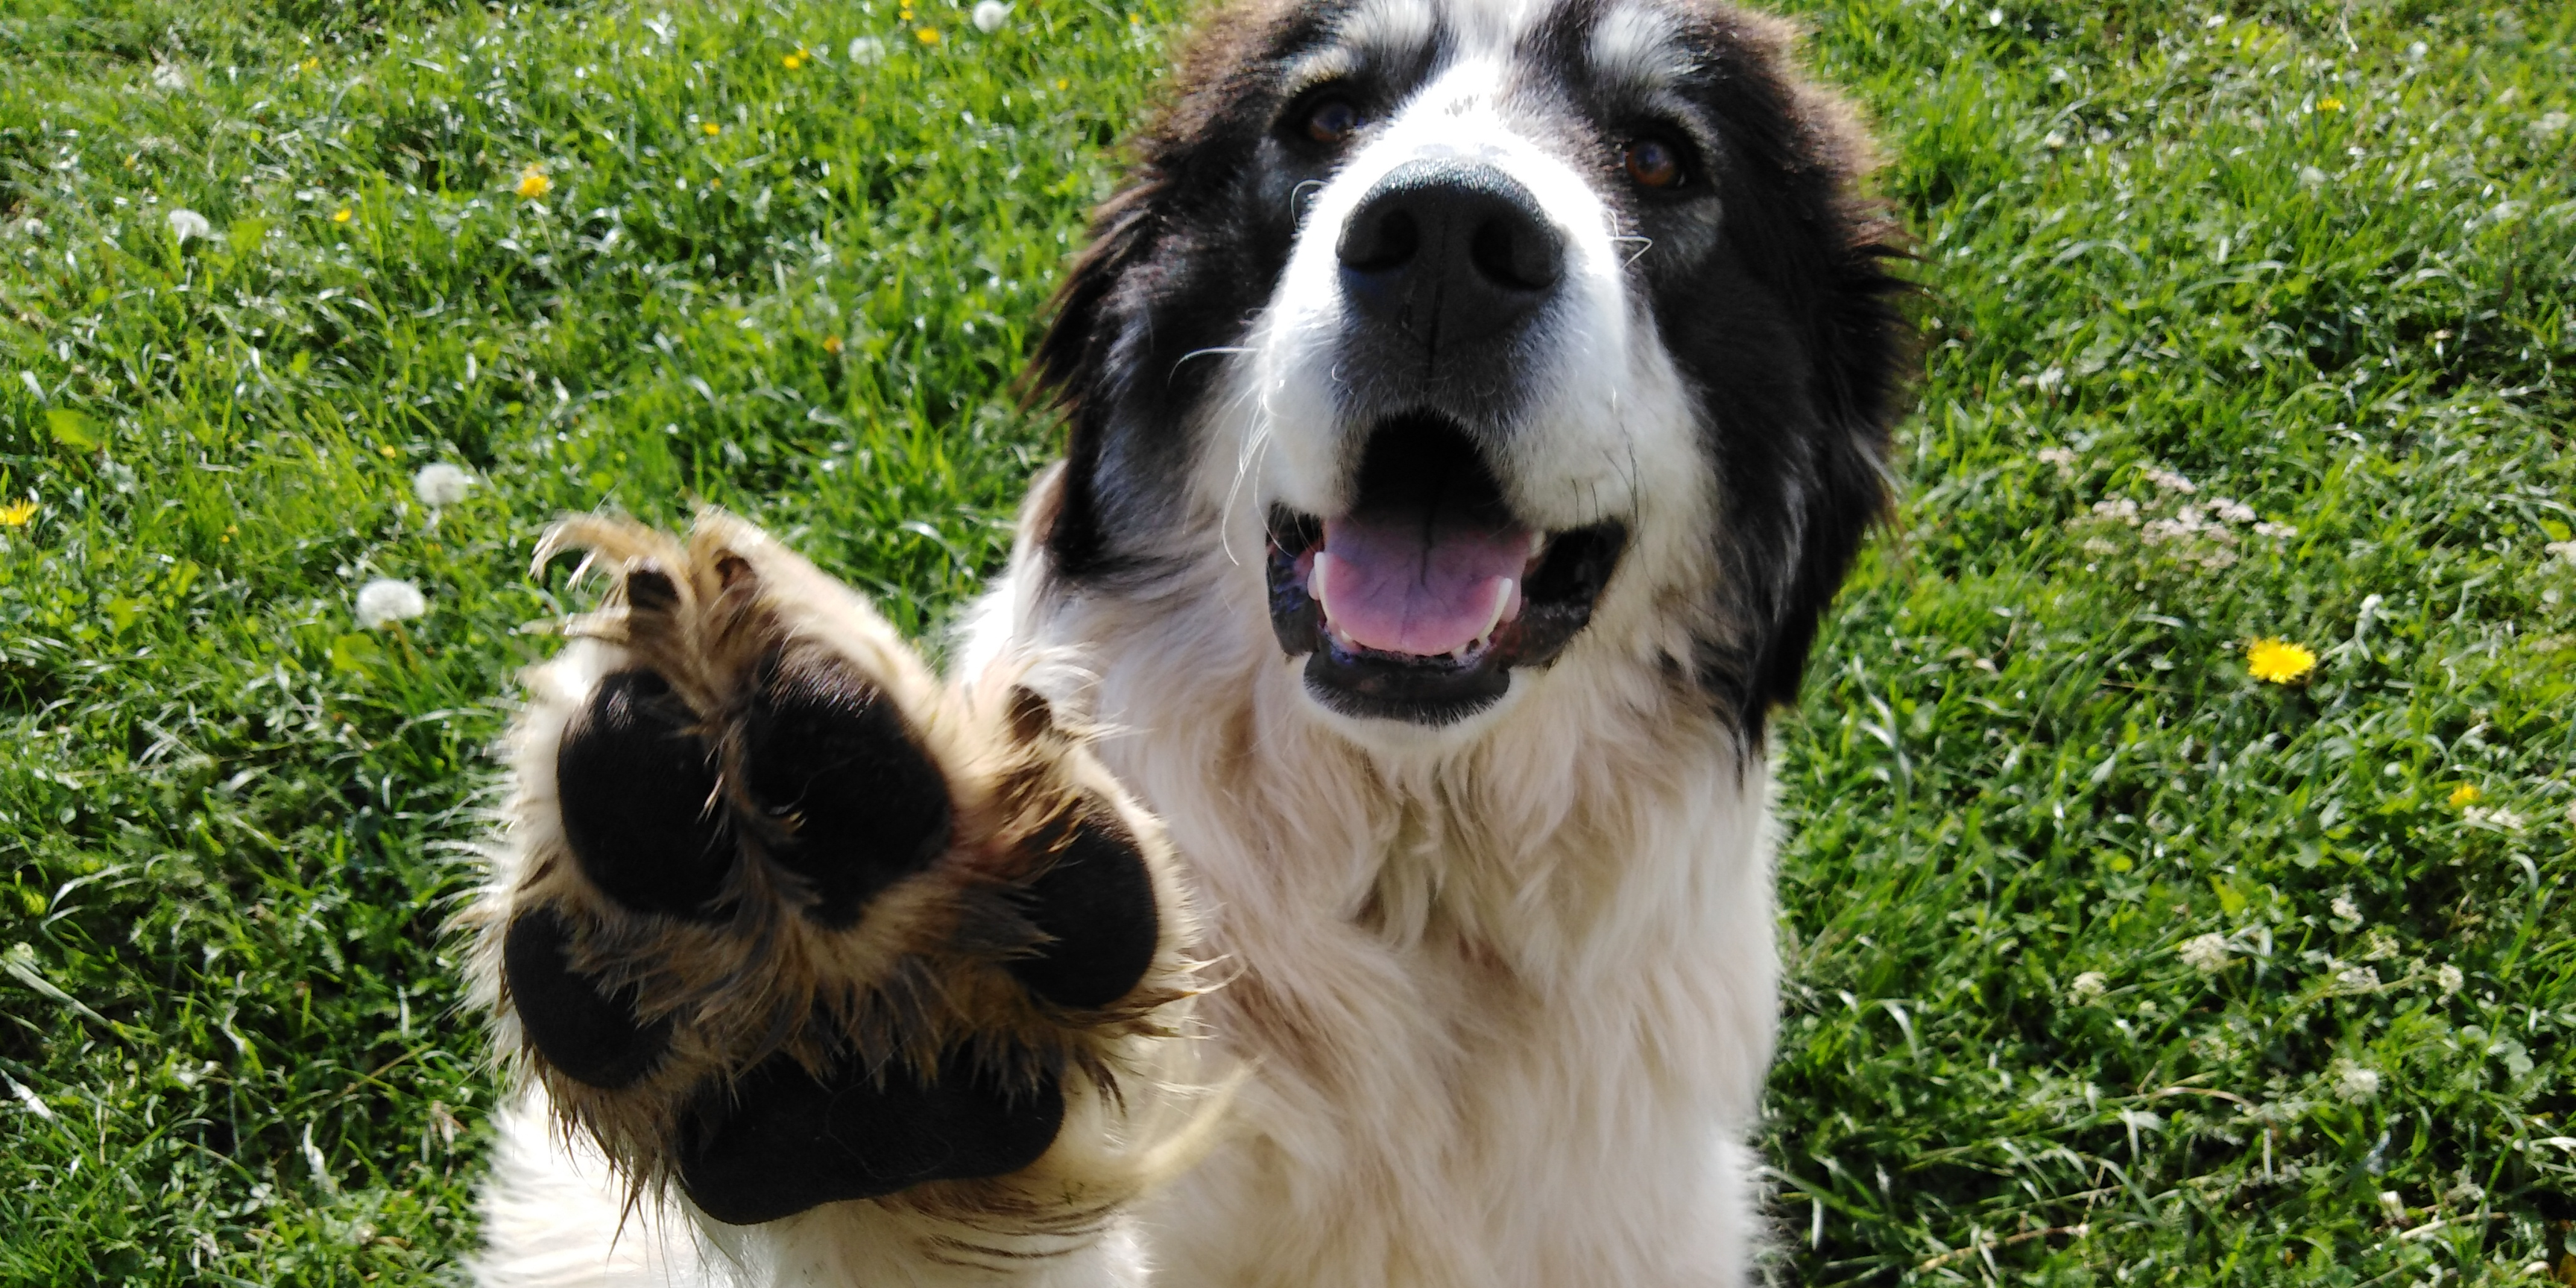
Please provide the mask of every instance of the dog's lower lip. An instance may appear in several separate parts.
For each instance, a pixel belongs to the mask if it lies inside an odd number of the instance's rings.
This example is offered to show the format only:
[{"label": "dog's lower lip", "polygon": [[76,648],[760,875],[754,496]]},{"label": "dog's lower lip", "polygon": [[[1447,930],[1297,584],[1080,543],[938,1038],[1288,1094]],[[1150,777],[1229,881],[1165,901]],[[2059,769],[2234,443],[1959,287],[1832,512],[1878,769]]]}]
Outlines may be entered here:
[{"label": "dog's lower lip", "polygon": [[1348,714],[1436,725],[1462,719],[1500,699],[1515,668],[1545,666],[1588,624],[1592,609],[1625,548],[1626,526],[1616,521],[1557,531],[1532,531],[1527,555],[1490,627],[1463,647],[1432,655],[1369,648],[1336,626],[1326,608],[1309,590],[1323,544],[1324,520],[1275,505],[1269,521],[1267,561],[1272,626],[1285,655],[1304,658],[1307,690],[1325,705]]}]

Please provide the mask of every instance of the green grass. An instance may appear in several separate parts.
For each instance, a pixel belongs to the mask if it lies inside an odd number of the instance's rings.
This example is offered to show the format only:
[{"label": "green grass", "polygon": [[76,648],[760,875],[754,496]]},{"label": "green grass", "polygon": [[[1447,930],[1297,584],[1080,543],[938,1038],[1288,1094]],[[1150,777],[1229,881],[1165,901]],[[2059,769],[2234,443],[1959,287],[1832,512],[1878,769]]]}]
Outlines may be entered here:
[{"label": "green grass", "polygon": [[[1971,4],[1807,3],[1820,61],[1871,106],[1937,318],[1921,410],[1902,430],[1906,512],[1866,559],[1780,744],[1792,982],[1770,1121],[1783,1275],[1803,1281],[2514,1282],[2576,1242],[2575,1129],[2576,552],[2558,559],[2576,500],[2576,11],[2564,6]],[[441,942],[490,804],[508,674],[545,650],[564,570],[530,580],[525,556],[549,515],[606,503],[666,522],[705,499],[747,511],[928,630],[1000,563],[1007,507],[1054,433],[1012,393],[1030,327],[1161,56],[1164,0],[1022,1],[1007,32],[979,36],[945,0],[682,5],[218,4],[211,0],[0,0],[0,496],[38,507],[0,539],[0,1257],[0,1285],[429,1282],[469,1240],[480,1123],[494,1093]],[[417,580],[431,609],[396,633],[354,623],[354,589],[375,575]],[[2322,655],[2302,688],[2248,679],[2242,642],[2281,635]],[[471,499],[433,514],[409,494],[413,471],[438,460],[476,472]],[[2296,535],[2190,530],[2221,495]],[[202,213],[211,236],[177,242],[170,209]],[[2206,934],[2226,947],[2203,971],[2178,946]],[[512,191],[532,164],[553,184],[537,202]]]}]

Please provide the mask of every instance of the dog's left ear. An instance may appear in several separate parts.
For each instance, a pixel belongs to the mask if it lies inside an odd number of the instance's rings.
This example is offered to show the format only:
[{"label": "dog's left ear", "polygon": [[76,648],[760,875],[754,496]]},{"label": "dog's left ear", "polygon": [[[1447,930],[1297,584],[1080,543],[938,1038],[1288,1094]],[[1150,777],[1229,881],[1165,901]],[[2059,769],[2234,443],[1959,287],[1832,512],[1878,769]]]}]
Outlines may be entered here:
[{"label": "dog's left ear", "polygon": [[1893,425],[1907,411],[1921,352],[1912,308],[1919,289],[1892,270],[1910,256],[1903,232],[1865,186],[1878,161],[1869,135],[1843,99],[1801,78],[1793,67],[1794,32],[1784,24],[1745,15],[1739,29],[1760,70],[1736,82],[1739,110],[1770,127],[1746,134],[1776,201],[1751,214],[1757,257],[1774,265],[1793,325],[1803,387],[1777,405],[1785,417],[1758,446],[1739,442],[1738,477],[1731,480],[1740,528],[1736,573],[1749,592],[1750,637],[1733,660],[1734,715],[1748,738],[1759,739],[1769,708],[1794,704],[1817,631],[1871,526],[1891,511],[1889,460]]}]

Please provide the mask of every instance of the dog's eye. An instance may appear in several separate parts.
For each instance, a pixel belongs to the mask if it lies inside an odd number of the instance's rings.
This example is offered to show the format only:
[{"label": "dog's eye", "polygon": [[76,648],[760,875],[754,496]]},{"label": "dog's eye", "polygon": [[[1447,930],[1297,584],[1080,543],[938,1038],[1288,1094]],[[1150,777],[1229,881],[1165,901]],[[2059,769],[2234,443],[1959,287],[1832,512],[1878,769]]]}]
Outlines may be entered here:
[{"label": "dog's eye", "polygon": [[1357,107],[1344,98],[1327,97],[1310,106],[1305,116],[1304,131],[1307,137],[1316,143],[1331,146],[1347,142],[1366,122]]},{"label": "dog's eye", "polygon": [[1659,138],[1646,137],[1630,141],[1623,150],[1623,165],[1628,175],[1641,186],[1659,189],[1672,189],[1682,186],[1686,178],[1680,148]]}]

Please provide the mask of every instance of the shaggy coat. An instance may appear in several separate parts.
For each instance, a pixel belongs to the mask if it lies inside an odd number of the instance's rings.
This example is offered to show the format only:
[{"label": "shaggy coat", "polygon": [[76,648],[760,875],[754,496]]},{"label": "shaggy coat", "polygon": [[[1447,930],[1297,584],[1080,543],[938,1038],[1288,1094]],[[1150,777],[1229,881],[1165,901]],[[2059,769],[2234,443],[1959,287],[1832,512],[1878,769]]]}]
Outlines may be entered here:
[{"label": "shaggy coat", "polygon": [[[487,1285],[786,1283],[1226,1288],[1675,1288],[1745,1283],[1758,1250],[1759,1188],[1748,1143],[1773,1042],[1777,983],[1764,717],[1794,695],[1818,623],[1886,496],[1883,463],[1911,352],[1888,225],[1861,192],[1871,155],[1848,110],[1795,72],[1788,26],[1706,0],[1238,0],[1207,15],[1064,287],[1033,372],[1070,427],[1065,457],[1033,483],[1010,568],[973,612],[948,681],[930,679],[863,605],[739,523],[711,517],[686,546],[606,526],[573,533],[625,580],[582,644],[533,680],[515,830],[477,913],[480,981],[535,1092],[503,1118],[478,1273]],[[550,774],[601,679],[635,667],[706,678],[686,699],[714,731],[755,692],[761,657],[817,649],[889,696],[956,803],[951,849],[861,914],[683,961],[713,931],[632,920],[575,878]],[[689,1188],[687,1088],[767,1052],[935,1069],[967,1032],[1064,1094],[1064,1123],[1028,1168],[738,1221]],[[1089,1008],[1026,1002],[1001,973],[1065,935],[1012,917],[1073,816],[1117,829],[1149,873],[1160,919],[1132,992]],[[647,1072],[603,1090],[518,1029],[507,941],[539,905],[567,910],[561,961],[690,1036]],[[726,908],[823,897],[729,875]],[[724,784],[748,781],[732,732],[710,732]],[[1408,585],[1379,578],[1391,542],[1419,566]],[[716,620],[751,622],[756,645],[710,643]],[[795,844],[744,823],[743,854]]]}]

